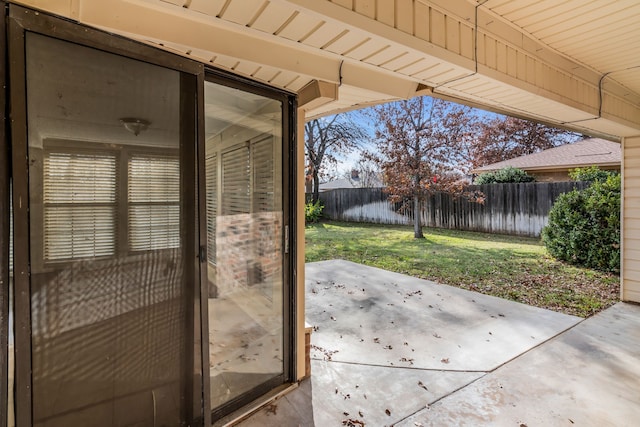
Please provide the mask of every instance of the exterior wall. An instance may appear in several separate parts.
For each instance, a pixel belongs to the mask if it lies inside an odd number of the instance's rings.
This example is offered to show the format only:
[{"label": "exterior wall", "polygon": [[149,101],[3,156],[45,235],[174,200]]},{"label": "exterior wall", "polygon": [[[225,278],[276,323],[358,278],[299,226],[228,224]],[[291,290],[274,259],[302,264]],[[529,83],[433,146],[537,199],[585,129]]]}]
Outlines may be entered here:
[{"label": "exterior wall", "polygon": [[[570,168],[568,169],[552,171],[535,171],[527,170],[526,172],[531,175],[535,177],[536,182],[558,182],[571,181],[571,178],[569,176],[569,171],[576,168]],[[611,170],[620,171],[620,167],[600,167],[600,169],[607,170]]]},{"label": "exterior wall", "polygon": [[623,142],[623,180],[622,227],[621,234],[622,238],[621,295],[623,301],[640,302],[640,136],[625,138]]},{"label": "exterior wall", "polygon": [[570,181],[569,175],[567,169],[562,171],[546,172],[538,172],[528,171],[526,172],[534,177],[536,182],[557,182]]},{"label": "exterior wall", "polygon": [[258,284],[267,298],[274,298],[282,290],[282,263],[280,239],[275,236],[282,236],[282,216],[280,212],[260,212],[251,214],[222,215],[217,217],[217,235],[216,256],[218,272],[217,281],[217,297],[226,297],[235,293],[240,290],[245,290]]}]

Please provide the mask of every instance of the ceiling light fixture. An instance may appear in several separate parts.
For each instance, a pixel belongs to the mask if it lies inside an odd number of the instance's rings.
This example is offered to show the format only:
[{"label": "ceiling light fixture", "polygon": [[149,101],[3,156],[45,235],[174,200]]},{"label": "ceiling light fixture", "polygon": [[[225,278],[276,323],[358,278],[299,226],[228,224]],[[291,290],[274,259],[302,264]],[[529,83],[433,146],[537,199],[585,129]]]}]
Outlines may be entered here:
[{"label": "ceiling light fixture", "polygon": [[125,129],[137,136],[143,131],[145,131],[151,123],[147,120],[142,119],[138,118],[121,118],[120,120],[121,124],[125,127]]}]

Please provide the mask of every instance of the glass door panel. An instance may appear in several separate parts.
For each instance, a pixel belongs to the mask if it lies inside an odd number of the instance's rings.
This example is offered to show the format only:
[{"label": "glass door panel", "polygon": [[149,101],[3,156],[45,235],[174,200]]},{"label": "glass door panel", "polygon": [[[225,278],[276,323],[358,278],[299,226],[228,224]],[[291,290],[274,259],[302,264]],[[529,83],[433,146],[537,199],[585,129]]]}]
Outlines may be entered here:
[{"label": "glass door panel", "polygon": [[181,127],[183,83],[180,72],[29,32],[26,36],[26,56],[30,211],[33,420],[35,426],[182,426],[203,414],[194,409],[193,372],[198,369],[194,347],[194,288],[199,287],[194,263],[195,201],[186,196],[185,185],[192,186],[194,156],[184,147],[194,145],[195,135],[188,138]]},{"label": "glass door panel", "polygon": [[282,102],[270,98],[209,82],[205,82],[206,194],[208,261],[211,403],[214,412],[225,413],[246,402],[248,396],[284,380],[283,289],[283,209],[282,184]]}]

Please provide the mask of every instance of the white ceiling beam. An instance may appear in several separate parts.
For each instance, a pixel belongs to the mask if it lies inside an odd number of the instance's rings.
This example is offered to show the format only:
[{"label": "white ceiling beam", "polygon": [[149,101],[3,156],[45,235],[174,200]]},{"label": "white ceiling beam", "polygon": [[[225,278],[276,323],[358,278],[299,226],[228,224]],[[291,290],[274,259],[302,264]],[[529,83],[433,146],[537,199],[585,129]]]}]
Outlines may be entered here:
[{"label": "white ceiling beam", "polygon": [[475,66],[473,61],[458,54],[402,31],[396,29],[379,21],[354,12],[341,6],[326,0],[272,0],[294,6],[298,9],[323,19],[329,19],[355,31],[363,31],[413,50],[467,70],[473,73]]},{"label": "white ceiling beam", "polygon": [[114,0],[108,1],[82,0],[79,19],[83,23],[118,33],[124,33],[141,41],[163,41],[217,54],[282,69],[328,81],[336,81],[338,77],[339,59],[301,49],[293,49],[286,40],[276,37],[269,37],[264,33],[249,28],[172,5],[139,1]]},{"label": "white ceiling beam", "polygon": [[342,82],[383,94],[385,98],[392,97],[404,98],[412,96],[419,83],[407,77],[398,75],[388,70],[355,61],[344,61],[338,55],[235,24],[217,18],[213,18],[170,5],[164,5],[135,0],[115,0],[107,2],[98,2],[90,0],[82,0],[79,17],[81,22],[144,41],[166,42],[168,46],[175,45],[188,46],[199,51],[206,51],[257,64],[297,73],[311,79],[340,84]]}]

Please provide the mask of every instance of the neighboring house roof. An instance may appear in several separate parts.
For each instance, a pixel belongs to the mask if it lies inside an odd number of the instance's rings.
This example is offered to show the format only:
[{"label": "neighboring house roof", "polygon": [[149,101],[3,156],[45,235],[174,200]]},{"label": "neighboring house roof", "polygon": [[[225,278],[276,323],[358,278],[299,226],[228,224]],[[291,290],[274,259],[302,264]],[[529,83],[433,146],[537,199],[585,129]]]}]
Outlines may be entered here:
[{"label": "neighboring house roof", "polygon": [[352,188],[357,188],[348,178],[343,178],[319,184],[319,191],[324,191],[333,189]]},{"label": "neighboring house roof", "polygon": [[344,178],[331,181],[324,183],[319,183],[319,191],[325,191],[334,189],[353,188],[363,188],[364,185],[376,187],[382,187],[383,185],[382,181],[377,177],[373,177],[367,181],[369,182],[364,183],[355,171],[352,171],[352,179]]},{"label": "neighboring house roof", "polygon": [[617,143],[598,138],[590,138],[571,144],[567,144],[540,152],[488,165],[475,169],[472,173],[480,173],[498,170],[509,166],[521,169],[526,171],[547,170],[567,169],[594,165],[604,167],[620,166],[621,160],[621,145]]}]

